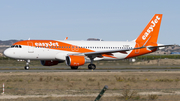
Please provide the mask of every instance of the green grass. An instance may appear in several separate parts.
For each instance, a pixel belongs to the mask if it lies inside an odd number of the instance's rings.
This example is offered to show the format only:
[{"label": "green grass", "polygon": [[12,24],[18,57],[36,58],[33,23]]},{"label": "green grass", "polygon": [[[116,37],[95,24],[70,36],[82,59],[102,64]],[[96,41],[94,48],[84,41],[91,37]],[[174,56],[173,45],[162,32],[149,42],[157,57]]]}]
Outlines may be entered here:
[{"label": "green grass", "polygon": [[162,59],[180,59],[180,55],[144,55],[136,57],[135,58],[135,59],[140,60],[149,60]]}]

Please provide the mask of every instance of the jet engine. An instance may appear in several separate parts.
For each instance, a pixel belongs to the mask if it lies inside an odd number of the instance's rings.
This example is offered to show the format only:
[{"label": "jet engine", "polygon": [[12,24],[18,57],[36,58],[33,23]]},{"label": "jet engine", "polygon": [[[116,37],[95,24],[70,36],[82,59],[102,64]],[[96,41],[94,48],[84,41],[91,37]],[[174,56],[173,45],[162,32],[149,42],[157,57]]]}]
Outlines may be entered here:
[{"label": "jet engine", "polygon": [[59,63],[65,62],[63,61],[51,60],[41,60],[41,64],[44,66],[50,66],[57,65]]},{"label": "jet engine", "polygon": [[89,58],[87,58],[84,56],[70,55],[68,56],[66,56],[66,63],[69,67],[70,66],[74,67],[72,66],[76,67],[74,66],[80,66],[85,64],[86,63],[90,63],[91,62]]}]

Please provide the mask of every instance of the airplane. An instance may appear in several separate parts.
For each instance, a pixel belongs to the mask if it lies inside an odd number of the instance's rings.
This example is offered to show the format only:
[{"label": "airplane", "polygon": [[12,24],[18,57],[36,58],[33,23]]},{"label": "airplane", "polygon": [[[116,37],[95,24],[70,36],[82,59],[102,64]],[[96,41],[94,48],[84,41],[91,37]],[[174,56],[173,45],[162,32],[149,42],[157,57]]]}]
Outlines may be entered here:
[{"label": "airplane", "polygon": [[21,41],[14,43],[11,47],[6,49],[3,53],[6,57],[10,57],[11,58],[24,60],[26,61],[25,70],[29,70],[30,66],[29,67],[30,61],[31,60],[40,60],[42,65],[45,66],[51,66],[56,65],[59,63],[66,62],[67,65],[71,67],[71,69],[78,69],[78,67],[83,65],[86,63],[91,63],[88,65],[88,69],[96,69],[96,65],[92,63],[95,61],[104,60],[111,60],[126,59],[131,58],[150,53],[157,51],[157,50],[165,48],[166,46],[170,46],[172,45],[168,45],[158,44],[157,42],[160,26],[162,18],[162,14],[155,14],[153,17],[141,33],[135,40],[131,41],[72,41],[68,40],[67,41],[68,37],[64,38],[66,39],[61,41],[57,40],[27,40]]}]

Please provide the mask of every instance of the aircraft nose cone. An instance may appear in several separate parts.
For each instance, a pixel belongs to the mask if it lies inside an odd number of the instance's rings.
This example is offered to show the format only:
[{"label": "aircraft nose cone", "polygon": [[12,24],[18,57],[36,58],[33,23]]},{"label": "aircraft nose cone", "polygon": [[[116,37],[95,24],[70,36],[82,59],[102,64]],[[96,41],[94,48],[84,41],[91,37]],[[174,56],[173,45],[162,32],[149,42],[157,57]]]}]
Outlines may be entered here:
[{"label": "aircraft nose cone", "polygon": [[10,53],[9,49],[7,49],[3,52],[4,56],[9,57],[10,57]]}]

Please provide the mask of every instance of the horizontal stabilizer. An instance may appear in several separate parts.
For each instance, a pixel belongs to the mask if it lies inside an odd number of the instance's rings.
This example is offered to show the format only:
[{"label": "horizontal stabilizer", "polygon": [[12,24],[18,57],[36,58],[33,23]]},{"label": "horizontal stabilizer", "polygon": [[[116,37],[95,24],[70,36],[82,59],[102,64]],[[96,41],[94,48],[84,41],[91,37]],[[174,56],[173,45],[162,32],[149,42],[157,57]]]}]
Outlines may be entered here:
[{"label": "horizontal stabilizer", "polygon": [[159,45],[157,46],[147,46],[148,49],[152,50],[156,48],[162,48],[160,47],[164,48],[170,46],[175,46],[173,45]]}]

